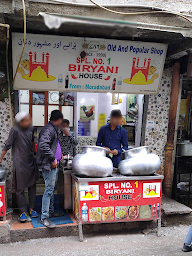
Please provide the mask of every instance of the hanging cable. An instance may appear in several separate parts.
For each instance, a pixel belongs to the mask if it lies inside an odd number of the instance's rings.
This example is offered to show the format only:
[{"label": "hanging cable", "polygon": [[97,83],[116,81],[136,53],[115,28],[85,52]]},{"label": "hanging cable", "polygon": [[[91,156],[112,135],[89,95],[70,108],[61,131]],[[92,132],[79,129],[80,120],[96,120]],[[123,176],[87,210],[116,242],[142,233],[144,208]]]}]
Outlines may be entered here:
[{"label": "hanging cable", "polygon": [[19,61],[17,65],[17,66],[13,79],[11,86],[13,85],[16,77],[17,73],[22,57],[25,46],[26,38],[26,17],[25,4],[24,0],[22,0],[23,10],[24,27],[24,39],[22,49],[20,56]]},{"label": "hanging cable", "polygon": [[[123,15],[139,15],[150,14],[161,13],[165,13],[174,15],[179,16],[184,19],[191,23],[192,21],[192,20],[188,19],[187,17],[188,17],[192,18],[192,15],[188,14],[185,13],[185,14],[167,9],[162,9],[156,6],[152,6],[132,5],[123,5],[113,4],[115,5],[109,4],[104,4],[103,6],[99,4],[98,4],[92,0],[89,0],[92,4],[97,6],[98,7],[110,12]],[[157,9],[153,11],[148,11],[130,12],[122,12],[114,11],[110,9],[105,7],[106,6],[120,7],[135,8],[144,8]],[[79,6],[82,6],[89,7],[93,5],[82,3],[65,1],[63,0],[51,0],[51,2],[53,2],[56,4],[63,4]],[[34,2],[39,2],[38,0],[34,0]]]},{"label": "hanging cable", "polygon": [[26,37],[26,19],[25,4],[24,0],[22,0],[23,10],[24,28],[24,40],[22,49],[20,57],[15,73],[12,83],[10,85],[9,68],[8,54],[9,44],[9,30],[10,26],[8,24],[4,24],[0,23],[1,28],[2,27],[5,27],[7,30],[6,49],[6,65],[7,75],[8,91],[9,105],[10,115],[11,127],[13,127],[13,115],[12,111],[11,96],[11,87],[13,84],[15,80],[16,75],[21,61],[25,45]]},{"label": "hanging cable", "polygon": [[11,96],[11,89],[9,74],[9,69],[8,56],[9,40],[9,28],[7,28],[7,32],[6,47],[6,65],[7,75],[8,91],[9,107],[10,113],[10,117],[11,127],[13,127],[13,115],[12,111]]},{"label": "hanging cable", "polygon": [[132,13],[130,12],[126,13],[128,12],[123,12],[112,10],[101,5],[97,3],[92,0],[88,0],[92,3],[98,7],[106,11],[117,14],[126,15],[141,15],[145,14],[160,13],[169,13],[180,17],[186,20],[191,23],[192,23],[192,20],[191,20],[188,18],[184,16],[185,15],[180,13],[169,11],[156,11],[140,12],[132,12]]}]

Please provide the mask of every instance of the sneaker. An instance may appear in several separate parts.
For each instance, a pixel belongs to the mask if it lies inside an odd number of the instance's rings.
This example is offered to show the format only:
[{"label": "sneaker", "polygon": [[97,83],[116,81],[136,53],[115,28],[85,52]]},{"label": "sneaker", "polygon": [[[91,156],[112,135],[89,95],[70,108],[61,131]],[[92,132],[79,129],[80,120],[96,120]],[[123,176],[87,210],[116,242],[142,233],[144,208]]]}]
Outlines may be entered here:
[{"label": "sneaker", "polygon": [[56,226],[52,221],[47,218],[48,219],[42,219],[41,218],[40,223],[49,228],[55,228]]},{"label": "sneaker", "polygon": [[38,213],[34,210],[30,211],[30,216],[31,218],[35,218],[39,217]]},{"label": "sneaker", "polygon": [[22,213],[21,215],[20,213],[19,220],[21,222],[26,222],[27,220],[27,214],[26,213]]},{"label": "sneaker", "polygon": [[192,245],[190,245],[184,244],[183,247],[182,251],[184,252],[188,252],[192,251]]},{"label": "sneaker", "polygon": [[64,215],[64,213],[62,212],[52,212],[54,213],[49,213],[49,218],[58,217],[60,217]]}]

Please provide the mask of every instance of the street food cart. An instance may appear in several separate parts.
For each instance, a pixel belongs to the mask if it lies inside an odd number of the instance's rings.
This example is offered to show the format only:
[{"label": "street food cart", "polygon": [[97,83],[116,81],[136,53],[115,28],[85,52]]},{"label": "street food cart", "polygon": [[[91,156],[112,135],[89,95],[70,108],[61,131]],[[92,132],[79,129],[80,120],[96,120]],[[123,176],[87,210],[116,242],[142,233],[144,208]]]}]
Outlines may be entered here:
[{"label": "street food cart", "polygon": [[73,188],[73,207],[74,213],[79,223],[79,235],[80,241],[83,241],[83,235],[82,224],[89,224],[110,223],[119,222],[148,221],[153,220],[157,221],[157,235],[160,236],[161,220],[161,205],[162,183],[164,176],[156,174],[149,176],[125,176],[118,174],[113,174],[112,177],[98,178],[93,178],[89,177],[83,178],[72,174]]}]

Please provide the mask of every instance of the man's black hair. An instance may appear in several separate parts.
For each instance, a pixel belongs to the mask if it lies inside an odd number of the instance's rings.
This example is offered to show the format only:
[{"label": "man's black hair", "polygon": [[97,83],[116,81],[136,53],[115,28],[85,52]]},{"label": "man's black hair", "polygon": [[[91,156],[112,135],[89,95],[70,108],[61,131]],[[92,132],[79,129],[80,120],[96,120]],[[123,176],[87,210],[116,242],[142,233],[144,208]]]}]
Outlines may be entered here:
[{"label": "man's black hair", "polygon": [[68,119],[63,119],[62,124],[66,123],[67,124],[69,125],[70,123]]},{"label": "man's black hair", "polygon": [[122,114],[120,110],[119,109],[115,109],[111,111],[110,117],[113,117],[111,118],[116,117],[117,117],[121,118],[122,116]]},{"label": "man's black hair", "polygon": [[51,112],[50,121],[56,121],[60,119],[63,119],[63,115],[60,110],[54,110]]}]

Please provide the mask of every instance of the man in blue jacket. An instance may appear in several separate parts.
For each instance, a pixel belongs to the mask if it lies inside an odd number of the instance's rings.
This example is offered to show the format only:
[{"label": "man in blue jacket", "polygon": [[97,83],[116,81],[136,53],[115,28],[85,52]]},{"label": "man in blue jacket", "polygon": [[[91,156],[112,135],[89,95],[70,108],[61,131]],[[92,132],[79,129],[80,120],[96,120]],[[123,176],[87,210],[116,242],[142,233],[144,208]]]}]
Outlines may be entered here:
[{"label": "man in blue jacket", "polygon": [[121,155],[122,149],[127,150],[128,150],[128,135],[126,130],[120,126],[121,121],[122,119],[122,115],[120,110],[112,110],[110,116],[110,123],[102,127],[101,128],[99,132],[97,140],[96,145],[104,147],[108,150],[107,154],[112,154],[112,158],[113,166],[117,168],[119,163],[121,159]]},{"label": "man in blue jacket", "polygon": [[48,218],[51,217],[57,217],[62,216],[62,214],[54,212],[54,195],[53,195],[56,182],[57,181],[58,167],[59,162],[62,158],[62,153],[60,144],[58,138],[58,129],[61,125],[63,118],[62,114],[59,110],[55,110],[51,112],[50,122],[45,126],[43,128],[40,133],[39,137],[37,153],[36,161],[39,169],[42,169],[42,173],[45,183],[45,189],[44,194],[42,200],[42,211],[41,218],[40,222],[44,225],[49,228],[54,228],[55,224]]}]

